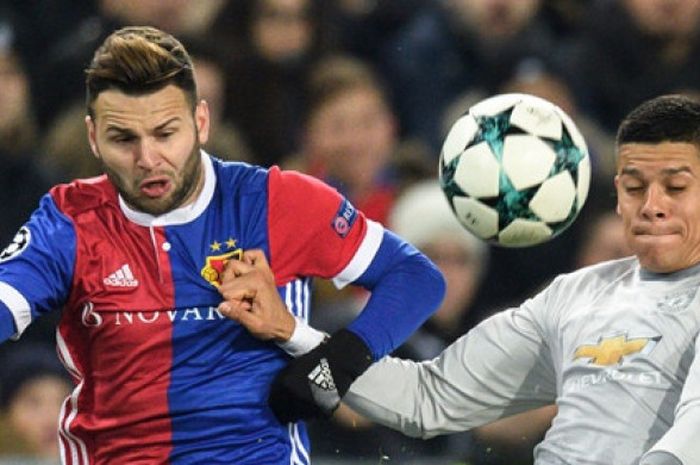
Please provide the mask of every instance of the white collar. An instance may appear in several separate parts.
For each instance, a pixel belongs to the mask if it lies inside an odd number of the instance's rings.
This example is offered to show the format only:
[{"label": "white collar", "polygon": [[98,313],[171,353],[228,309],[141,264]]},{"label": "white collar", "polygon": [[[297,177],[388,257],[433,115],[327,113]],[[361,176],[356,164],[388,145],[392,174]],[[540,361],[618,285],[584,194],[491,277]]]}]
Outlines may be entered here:
[{"label": "white collar", "polygon": [[193,203],[170,211],[161,215],[156,216],[131,208],[119,194],[119,204],[122,211],[129,220],[139,225],[148,227],[163,226],[169,226],[183,224],[193,221],[202,214],[209,204],[214,194],[216,182],[216,176],[211,159],[207,153],[201,150],[201,162],[203,166],[204,184],[202,189]]}]

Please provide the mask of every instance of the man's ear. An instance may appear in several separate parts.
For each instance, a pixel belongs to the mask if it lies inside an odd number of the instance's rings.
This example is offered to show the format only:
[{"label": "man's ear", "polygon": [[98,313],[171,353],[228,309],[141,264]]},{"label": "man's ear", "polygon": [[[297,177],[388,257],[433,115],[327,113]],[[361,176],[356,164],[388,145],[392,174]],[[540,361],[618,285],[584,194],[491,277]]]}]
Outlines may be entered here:
[{"label": "man's ear", "polygon": [[92,152],[95,157],[99,159],[100,158],[98,148],[97,150],[96,133],[96,125],[91,116],[86,114],[85,120],[87,131],[88,141]]},{"label": "man's ear", "polygon": [[200,100],[195,109],[194,117],[198,135],[198,141],[200,145],[205,145],[209,138],[210,124],[210,114],[207,102],[204,100]]}]

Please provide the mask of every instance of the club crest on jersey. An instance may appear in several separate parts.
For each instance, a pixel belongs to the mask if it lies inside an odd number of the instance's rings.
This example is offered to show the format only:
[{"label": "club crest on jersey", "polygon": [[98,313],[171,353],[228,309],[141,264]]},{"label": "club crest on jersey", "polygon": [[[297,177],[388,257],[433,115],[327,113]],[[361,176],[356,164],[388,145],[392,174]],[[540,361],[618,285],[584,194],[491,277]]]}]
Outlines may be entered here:
[{"label": "club crest on jersey", "polygon": [[0,254],[0,263],[7,261],[21,254],[28,246],[31,240],[31,233],[28,227],[24,226],[19,229],[12,241]]},{"label": "club crest on jersey", "polygon": [[346,199],[344,199],[339,208],[331,224],[334,231],[342,238],[346,237],[353,225],[357,217],[357,209]]},{"label": "club crest on jersey", "polygon": [[[201,276],[208,282],[216,287],[221,286],[221,276],[225,268],[226,264],[229,260],[239,260],[242,258],[243,250],[242,248],[238,248],[219,255],[213,255],[207,256],[205,265],[200,272]],[[230,248],[235,247],[236,241],[232,239],[230,239],[222,244],[215,241],[209,248],[213,250],[220,250],[223,245]]]},{"label": "club crest on jersey", "polygon": [[651,337],[644,337],[628,339],[626,334],[620,334],[609,337],[601,337],[597,344],[585,344],[578,347],[574,354],[574,360],[581,358],[588,359],[590,364],[602,366],[616,366],[622,364],[623,358],[639,354],[645,355],[651,352],[661,338],[661,336]]},{"label": "club crest on jersey", "polygon": [[656,306],[657,310],[668,313],[679,312],[685,310],[695,297],[696,291],[695,287],[690,289],[684,289],[680,291],[662,296],[658,302],[657,300]]}]

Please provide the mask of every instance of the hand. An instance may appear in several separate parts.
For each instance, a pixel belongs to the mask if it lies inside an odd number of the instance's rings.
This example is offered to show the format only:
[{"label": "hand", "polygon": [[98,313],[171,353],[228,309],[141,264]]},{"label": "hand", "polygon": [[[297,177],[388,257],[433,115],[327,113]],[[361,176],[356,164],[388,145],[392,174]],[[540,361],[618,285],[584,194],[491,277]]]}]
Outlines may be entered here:
[{"label": "hand", "polygon": [[279,342],[287,341],[292,335],[296,323],[293,316],[282,301],[275,284],[274,276],[263,252],[258,249],[244,252],[241,260],[229,260],[224,270],[219,288],[224,300],[217,309],[225,316],[241,324],[254,336],[262,340],[273,340]]},{"label": "hand", "polygon": [[295,359],[277,375],[271,387],[268,401],[273,412],[282,424],[299,420],[330,416],[339,405],[342,398],[347,392],[352,382],[370,366],[373,360],[370,351],[362,339],[350,331],[345,329],[338,332],[310,352]]}]

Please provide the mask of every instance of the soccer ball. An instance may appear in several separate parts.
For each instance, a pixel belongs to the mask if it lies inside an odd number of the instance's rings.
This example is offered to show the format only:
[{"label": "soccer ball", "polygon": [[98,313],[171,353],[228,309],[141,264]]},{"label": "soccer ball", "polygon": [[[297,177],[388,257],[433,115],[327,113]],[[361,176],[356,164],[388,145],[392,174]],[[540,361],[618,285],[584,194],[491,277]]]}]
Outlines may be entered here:
[{"label": "soccer ball", "polygon": [[590,183],[591,167],[586,143],[570,117],[554,104],[540,98],[524,94],[503,94],[488,98],[474,105],[454,123],[445,139],[439,161],[440,184],[456,217],[465,228],[478,237],[494,244],[509,247],[525,247],[545,242],[557,236],[570,226],[585,203]]}]

